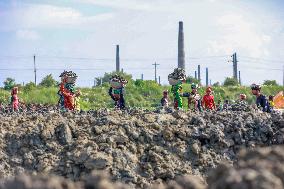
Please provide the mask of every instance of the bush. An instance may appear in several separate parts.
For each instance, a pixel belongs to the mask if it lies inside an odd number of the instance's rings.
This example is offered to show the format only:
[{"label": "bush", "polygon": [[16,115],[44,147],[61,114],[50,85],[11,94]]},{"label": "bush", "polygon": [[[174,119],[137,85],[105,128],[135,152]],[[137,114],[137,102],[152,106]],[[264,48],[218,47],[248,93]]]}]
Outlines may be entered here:
[{"label": "bush", "polygon": [[52,74],[50,74],[48,75],[42,79],[42,80],[39,85],[39,86],[48,87],[54,87],[58,85],[58,82],[57,81],[53,79]]},{"label": "bush", "polygon": [[186,78],[186,83],[193,84],[191,83],[200,84],[200,81],[199,80],[194,78],[194,77],[189,76],[189,77]]},{"label": "bush", "polygon": [[229,78],[228,76],[225,80],[223,85],[226,86],[238,86],[238,80],[234,78]]},{"label": "bush", "polygon": [[30,82],[26,84],[23,89],[25,90],[23,91],[28,91],[32,90],[36,88],[36,86],[34,82]]},{"label": "bush", "polygon": [[101,83],[108,83],[110,78],[114,75],[116,74],[123,77],[125,79],[129,81],[133,80],[132,79],[132,75],[122,72],[112,72],[110,73],[105,73],[103,77],[99,77],[95,78],[96,82],[97,87],[98,86],[103,84]]},{"label": "bush", "polygon": [[263,84],[263,85],[272,86],[279,86],[276,81],[277,80],[265,80]]},{"label": "bush", "polygon": [[221,83],[217,82],[212,85],[215,87],[219,87],[221,85],[219,84]]}]

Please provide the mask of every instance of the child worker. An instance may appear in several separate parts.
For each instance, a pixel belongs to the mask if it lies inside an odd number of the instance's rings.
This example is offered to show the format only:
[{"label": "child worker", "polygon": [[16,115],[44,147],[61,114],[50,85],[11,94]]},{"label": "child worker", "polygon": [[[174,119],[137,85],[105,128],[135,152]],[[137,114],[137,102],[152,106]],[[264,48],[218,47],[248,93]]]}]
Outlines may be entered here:
[{"label": "child worker", "polygon": [[202,106],[204,110],[216,110],[216,104],[215,106],[214,96],[212,94],[213,91],[211,87],[207,87],[206,89],[206,93],[203,97],[202,102]]},{"label": "child worker", "polygon": [[195,111],[200,111],[200,112],[202,111],[201,98],[200,94],[198,92],[198,88],[199,88],[198,84],[192,83],[191,86],[192,91],[188,94],[188,109]]},{"label": "child worker", "polygon": [[161,100],[161,106],[165,108],[168,108],[169,104],[168,91],[169,90],[165,90],[164,92],[163,90],[163,96]]},{"label": "child worker", "polygon": [[18,91],[18,87],[13,87],[12,91],[11,92],[11,97],[10,102],[12,107],[12,111],[18,111],[19,109],[19,104]]}]

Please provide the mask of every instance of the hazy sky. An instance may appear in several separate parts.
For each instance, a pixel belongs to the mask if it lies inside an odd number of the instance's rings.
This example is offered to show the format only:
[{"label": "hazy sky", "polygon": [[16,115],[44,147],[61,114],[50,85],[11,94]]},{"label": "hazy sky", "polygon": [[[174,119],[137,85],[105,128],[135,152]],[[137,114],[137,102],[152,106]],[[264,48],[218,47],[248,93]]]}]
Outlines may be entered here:
[{"label": "hazy sky", "polygon": [[199,63],[202,68],[202,81],[205,82],[205,67],[209,67],[209,77],[213,83],[217,81],[224,81],[225,77],[232,76],[232,63],[228,61],[233,53],[237,52],[239,63],[239,69],[242,73],[242,80],[246,85],[255,82],[261,83],[266,79],[274,79],[282,84],[284,59],[284,0],[0,0],[0,79],[1,83],[6,77],[14,77],[18,83],[33,81],[33,55],[36,54],[36,61],[38,69],[38,80],[48,73],[52,73],[57,80],[62,69],[72,69],[79,74],[78,84],[82,86],[91,86],[94,78],[102,75],[115,69],[115,45],[120,44],[121,67],[127,72],[133,74],[134,78],[140,78],[143,72],[145,79],[154,79],[154,69],[152,65],[155,61],[159,64],[158,71],[163,83],[167,83],[167,76],[177,65],[177,46],[178,22],[183,20],[185,35],[186,70],[188,75],[193,75]]}]

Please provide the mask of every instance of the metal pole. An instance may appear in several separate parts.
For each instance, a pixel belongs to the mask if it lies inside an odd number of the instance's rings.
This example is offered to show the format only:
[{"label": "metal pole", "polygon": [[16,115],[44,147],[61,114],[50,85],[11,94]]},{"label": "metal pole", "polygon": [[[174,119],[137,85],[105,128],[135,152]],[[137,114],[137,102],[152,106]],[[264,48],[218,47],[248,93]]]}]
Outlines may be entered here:
[{"label": "metal pole", "polygon": [[120,60],[119,49],[119,45],[116,45],[116,72],[119,72],[120,70]]},{"label": "metal pole", "polygon": [[35,55],[34,56],[34,82],[36,86],[37,84],[37,72],[36,68]]},{"label": "metal pole", "polygon": [[151,65],[154,65],[155,69],[155,82],[157,82],[157,66],[160,65],[155,62],[156,63]]},{"label": "metal pole", "polygon": [[283,87],[284,85],[284,64],[283,66]]},{"label": "metal pole", "polygon": [[161,77],[159,75],[159,85],[161,85]]},{"label": "metal pole", "polygon": [[144,75],[142,73],[141,75],[141,79],[143,82],[144,78]]},{"label": "metal pole", "polygon": [[200,74],[201,70],[200,65],[198,65],[198,79],[201,84],[201,72]]},{"label": "metal pole", "polygon": [[183,27],[183,23],[181,20],[179,23],[178,39],[178,68],[182,68],[185,69],[185,58],[184,43],[184,36]]},{"label": "metal pole", "polygon": [[241,86],[241,71],[239,71],[239,83]]},{"label": "metal pole", "polygon": [[197,79],[197,71],[195,71],[195,79]]},{"label": "metal pole", "polygon": [[210,85],[209,84],[208,72],[208,68],[206,68],[206,86]]}]

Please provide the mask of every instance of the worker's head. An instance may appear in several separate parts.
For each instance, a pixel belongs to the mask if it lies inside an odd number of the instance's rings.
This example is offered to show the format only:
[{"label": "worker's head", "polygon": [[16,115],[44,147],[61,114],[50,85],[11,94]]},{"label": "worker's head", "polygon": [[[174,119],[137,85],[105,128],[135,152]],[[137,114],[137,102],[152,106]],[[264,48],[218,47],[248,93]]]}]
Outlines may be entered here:
[{"label": "worker's head", "polygon": [[207,87],[206,90],[206,94],[211,94],[213,90],[212,89],[211,87]]},{"label": "worker's head", "polygon": [[163,96],[166,97],[168,96],[168,90],[164,90],[166,91],[163,91]]},{"label": "worker's head", "polygon": [[13,87],[11,94],[14,95],[18,94],[18,87]]},{"label": "worker's head", "polygon": [[192,92],[195,93],[197,92],[198,84],[192,83],[191,86]]},{"label": "worker's head", "polygon": [[256,84],[252,84],[251,86],[252,94],[255,95],[259,95],[261,90],[261,86]]},{"label": "worker's head", "polygon": [[240,100],[246,100],[246,97],[248,97],[244,94],[240,94]]}]

